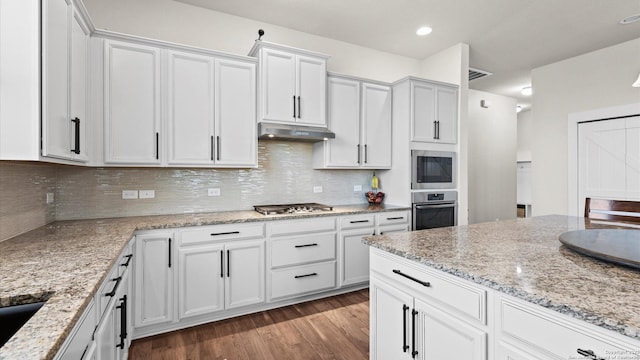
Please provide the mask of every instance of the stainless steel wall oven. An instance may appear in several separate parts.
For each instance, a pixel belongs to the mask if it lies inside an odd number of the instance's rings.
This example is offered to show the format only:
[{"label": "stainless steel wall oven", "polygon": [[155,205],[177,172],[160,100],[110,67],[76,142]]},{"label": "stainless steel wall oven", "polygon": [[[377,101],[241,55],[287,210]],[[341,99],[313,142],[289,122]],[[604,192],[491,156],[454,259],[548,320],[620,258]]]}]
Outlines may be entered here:
[{"label": "stainless steel wall oven", "polygon": [[412,230],[418,230],[435,228],[453,226],[457,225],[457,191],[440,191],[436,192],[412,192],[412,203],[413,217]]}]

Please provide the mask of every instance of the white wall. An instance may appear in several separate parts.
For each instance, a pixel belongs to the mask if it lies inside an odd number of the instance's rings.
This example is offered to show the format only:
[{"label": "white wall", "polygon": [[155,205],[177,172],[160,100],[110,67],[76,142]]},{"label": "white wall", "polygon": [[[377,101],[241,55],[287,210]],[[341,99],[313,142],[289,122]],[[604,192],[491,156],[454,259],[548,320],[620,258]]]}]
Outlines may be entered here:
[{"label": "white wall", "polygon": [[[516,99],[490,93],[469,89],[468,124],[469,137],[468,144],[468,163],[469,223],[473,223],[516,218],[516,148],[517,130]],[[487,109],[480,106],[482,100],[490,101],[490,105]]]},{"label": "white wall", "polygon": [[533,129],[533,140],[531,145],[532,167],[532,193],[533,215],[558,214],[567,214],[568,198],[567,144],[568,114],[606,107],[635,103],[640,99],[640,88],[630,87],[640,71],[640,38],[532,70],[533,103],[532,107]]},{"label": "white wall", "polygon": [[351,44],[227,14],[170,0],[83,0],[96,28],[205,48],[241,55],[247,55],[257,37],[257,33],[260,28],[265,30],[263,40],[323,53],[331,56],[328,63],[328,71],[391,82],[409,75],[420,76],[420,61]]},{"label": "white wall", "polygon": [[531,110],[524,110],[517,114],[517,161],[531,161],[531,150],[533,138],[533,123],[532,114]]}]

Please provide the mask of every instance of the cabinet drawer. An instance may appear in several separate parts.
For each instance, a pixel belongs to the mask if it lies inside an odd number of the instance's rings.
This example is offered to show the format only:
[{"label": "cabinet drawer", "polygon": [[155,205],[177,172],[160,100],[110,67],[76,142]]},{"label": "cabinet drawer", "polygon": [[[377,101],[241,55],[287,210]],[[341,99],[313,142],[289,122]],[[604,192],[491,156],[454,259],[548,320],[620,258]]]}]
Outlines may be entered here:
[{"label": "cabinet drawer", "polygon": [[[442,307],[450,309],[465,316],[469,319],[486,325],[486,291],[453,277],[449,277],[436,271],[431,271],[422,265],[394,255],[375,250],[371,252],[370,263],[371,269],[395,283],[399,283],[409,287],[415,292],[417,297],[427,296],[441,303]],[[428,287],[417,281],[428,283]]]},{"label": "cabinet drawer", "polygon": [[510,336],[529,346],[539,349],[541,353],[551,354],[562,359],[581,358],[578,353],[578,349],[593,351],[598,358],[608,358],[615,354],[624,354],[625,346],[612,339],[608,340],[605,336],[595,331],[583,328],[572,322],[561,318],[560,314],[552,316],[542,309],[536,309],[534,305],[524,304],[507,299],[501,297],[500,304],[500,314],[501,320],[498,325],[502,333]]},{"label": "cabinet drawer", "polygon": [[334,231],[329,233],[313,234],[301,236],[285,237],[272,240],[271,245],[271,266],[275,267],[293,265],[312,262],[331,260],[335,260],[336,252],[336,236]]},{"label": "cabinet drawer", "polygon": [[255,224],[230,224],[211,226],[197,227],[184,229],[180,231],[181,245],[189,245],[205,243],[217,241],[224,241],[236,239],[241,239],[260,238],[265,236],[264,227],[264,223],[257,223]]},{"label": "cabinet drawer", "polygon": [[119,266],[114,266],[109,273],[99,288],[95,296],[96,311],[97,319],[100,320],[104,314],[111,299],[115,296],[115,292],[117,289],[119,275],[118,271]]},{"label": "cabinet drawer", "polygon": [[361,215],[357,215],[341,217],[340,220],[340,227],[342,230],[346,229],[350,229],[366,227],[370,227],[374,226],[374,214],[365,214]]},{"label": "cabinet drawer", "polygon": [[313,292],[336,287],[336,277],[335,275],[336,261],[330,261],[321,263],[294,267],[275,270],[271,270],[271,294],[272,298],[278,298]]},{"label": "cabinet drawer", "polygon": [[270,222],[269,224],[272,236],[302,233],[310,233],[328,231],[336,231],[335,217],[324,217],[322,218],[311,218],[294,220],[276,221]]},{"label": "cabinet drawer", "polygon": [[399,211],[395,212],[387,212],[381,213],[376,215],[377,219],[377,223],[379,226],[399,224],[405,224],[409,222],[408,213],[407,211]]}]

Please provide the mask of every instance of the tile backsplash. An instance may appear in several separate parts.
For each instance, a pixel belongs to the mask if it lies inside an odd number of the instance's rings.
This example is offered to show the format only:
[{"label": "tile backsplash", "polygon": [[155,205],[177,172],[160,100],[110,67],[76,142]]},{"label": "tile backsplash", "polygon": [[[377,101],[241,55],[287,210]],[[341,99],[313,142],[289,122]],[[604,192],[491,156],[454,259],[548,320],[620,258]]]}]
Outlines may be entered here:
[{"label": "tile backsplash", "polygon": [[46,224],[55,220],[55,205],[46,203],[46,193],[55,193],[56,187],[56,166],[42,163],[14,162],[0,161],[0,241],[2,241]]},{"label": "tile backsplash", "polygon": [[[93,168],[62,166],[57,168],[56,214],[55,218],[59,220],[198,212],[247,210],[258,204],[317,202],[335,205],[366,203],[363,193],[353,191],[353,185],[362,185],[364,193],[368,190],[372,170],[312,170],[313,145],[308,143],[260,141],[258,145],[258,169],[143,168]],[[122,199],[122,190],[155,190],[155,198],[128,200]],[[220,188],[221,195],[217,197],[206,196],[208,188]],[[313,186],[323,186],[323,193],[313,193]]]}]

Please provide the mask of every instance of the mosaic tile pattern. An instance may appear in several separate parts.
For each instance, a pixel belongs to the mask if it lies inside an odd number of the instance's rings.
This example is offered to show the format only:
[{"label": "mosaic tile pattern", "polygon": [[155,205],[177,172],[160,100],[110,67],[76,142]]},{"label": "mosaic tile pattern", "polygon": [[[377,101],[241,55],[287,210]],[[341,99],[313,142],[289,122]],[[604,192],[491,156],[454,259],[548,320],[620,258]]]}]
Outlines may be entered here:
[{"label": "mosaic tile pattern", "polygon": [[[607,228],[607,225],[597,224],[585,218],[551,215],[547,216],[492,222],[461,226],[385,235],[365,238],[365,242],[372,246],[487,287],[616,332],[640,341],[640,270],[610,264],[575,253],[562,245],[557,238],[563,232],[588,228]],[[635,228],[628,231],[640,231]]]},{"label": "mosaic tile pattern", "polygon": [[[252,209],[252,205],[309,202],[315,202],[337,205],[367,203],[362,192],[353,192],[353,185],[362,185],[364,192],[369,189],[372,170],[312,170],[313,145],[309,143],[260,141],[258,145],[259,168],[255,169],[135,168],[96,168],[64,167],[58,168],[58,182],[56,219],[60,220],[150,215],[243,210]],[[121,196],[122,190],[155,190],[155,199],[122,200]],[[221,197],[207,197],[207,188],[221,188]],[[313,186],[323,186],[323,193],[313,193]]]}]

